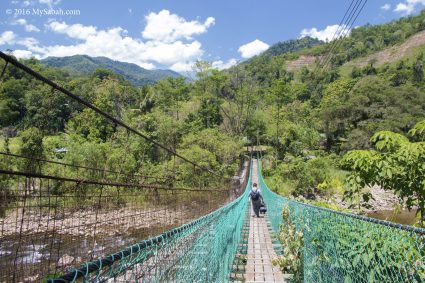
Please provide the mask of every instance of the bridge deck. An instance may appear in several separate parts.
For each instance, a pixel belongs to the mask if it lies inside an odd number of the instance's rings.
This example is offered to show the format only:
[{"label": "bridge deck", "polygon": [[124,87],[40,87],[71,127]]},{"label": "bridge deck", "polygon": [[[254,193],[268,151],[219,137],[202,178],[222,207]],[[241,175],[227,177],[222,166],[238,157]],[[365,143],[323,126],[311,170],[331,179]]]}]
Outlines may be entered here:
[{"label": "bridge deck", "polygon": [[[277,257],[267,225],[266,219],[263,215],[259,218],[250,216],[250,226],[248,242],[247,259],[245,279],[245,283],[254,282],[285,282],[283,274],[277,267],[273,266],[272,261],[273,258]],[[252,182],[258,183],[257,161],[253,160],[252,177]]]}]

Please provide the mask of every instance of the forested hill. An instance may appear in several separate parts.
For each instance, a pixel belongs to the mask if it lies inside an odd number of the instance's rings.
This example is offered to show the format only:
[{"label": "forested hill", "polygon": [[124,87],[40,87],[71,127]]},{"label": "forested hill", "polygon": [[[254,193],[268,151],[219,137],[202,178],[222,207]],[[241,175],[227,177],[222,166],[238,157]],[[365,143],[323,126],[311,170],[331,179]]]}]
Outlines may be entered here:
[{"label": "forested hill", "polygon": [[304,37],[299,39],[294,39],[286,41],[279,42],[271,46],[265,51],[260,55],[263,56],[269,56],[267,57],[280,55],[286,53],[300,51],[298,50],[309,48],[317,45],[324,44],[324,42],[314,38],[308,37]]},{"label": "forested hill", "polygon": [[[307,133],[316,132],[316,136],[326,137],[324,141],[328,150],[338,152],[354,149],[371,147],[370,137],[374,132],[385,129],[404,133],[425,115],[423,71],[425,44],[425,12],[416,16],[403,18],[386,24],[373,26],[367,25],[354,29],[348,37],[339,40],[337,44],[320,44],[293,52],[285,52],[276,56],[264,56],[268,51],[235,68],[229,73],[243,74],[249,83],[256,86],[258,92],[270,105],[263,105],[261,110],[270,113],[278,111],[282,113],[279,118],[279,129],[276,129],[276,118],[266,114],[261,114],[263,120],[266,115],[269,122],[268,126],[260,127],[265,130],[262,138],[278,144],[282,151],[282,156],[286,155],[288,148],[296,145],[291,143],[295,141],[300,151],[291,153],[298,155],[310,145],[304,144],[301,137]],[[324,69],[320,61],[325,58],[329,58],[329,64]],[[278,141],[270,134],[274,132],[280,133]],[[312,138],[305,137],[308,143]],[[327,53],[332,48],[332,54]]]},{"label": "forested hill", "polygon": [[92,57],[85,55],[73,55],[75,56],[59,57],[49,57],[40,61],[47,66],[61,68],[73,75],[86,76],[92,74],[97,69],[104,68],[112,71],[117,74],[121,75],[126,79],[136,86],[140,86],[157,82],[168,77],[177,77],[182,75],[170,70],[147,70],[135,64],[112,60],[106,57]]},{"label": "forested hill", "polygon": [[[270,182],[280,189],[282,194],[297,196],[321,195],[326,198],[346,192],[346,202],[360,203],[372,199],[370,195],[360,198],[364,184],[382,183],[382,179],[373,179],[371,176],[383,176],[387,173],[376,171],[367,173],[372,179],[364,180],[360,177],[346,180],[344,169],[364,170],[354,164],[372,164],[374,160],[368,160],[366,156],[374,156],[378,161],[377,152],[386,150],[382,146],[390,140],[394,141],[400,138],[414,142],[423,139],[413,133],[425,132],[418,130],[408,131],[425,119],[425,85],[423,68],[425,61],[425,14],[423,10],[419,15],[404,18],[385,24],[373,26],[367,25],[354,29],[350,35],[333,43],[318,45],[293,52],[280,54],[276,56],[257,56],[245,64],[241,64],[233,69],[230,73],[244,78],[245,87],[255,91],[261,99],[251,121],[253,138],[272,146],[273,156],[270,167],[265,167]],[[355,150],[366,150],[353,153],[356,157],[345,163],[341,159],[346,153]],[[412,189],[410,185],[401,185],[395,188],[393,182],[391,190]],[[408,174],[404,173],[398,180],[407,179]],[[322,66],[324,59],[328,62],[327,67]],[[414,164],[424,164],[418,159]],[[420,180],[410,179],[411,184]],[[384,141],[376,144],[381,137]],[[359,176],[366,173],[355,172]],[[391,179],[394,173],[390,172]]]}]

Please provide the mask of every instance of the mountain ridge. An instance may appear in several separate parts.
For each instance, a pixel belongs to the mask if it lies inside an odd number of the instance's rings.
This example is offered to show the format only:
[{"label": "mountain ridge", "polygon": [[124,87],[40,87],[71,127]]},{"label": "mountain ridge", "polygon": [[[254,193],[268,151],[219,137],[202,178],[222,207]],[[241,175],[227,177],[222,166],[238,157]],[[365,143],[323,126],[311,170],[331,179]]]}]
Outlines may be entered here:
[{"label": "mountain ridge", "polygon": [[260,55],[272,57],[273,56],[277,56],[286,53],[290,53],[309,48],[314,46],[319,45],[325,44],[326,43],[318,39],[307,36],[302,38],[294,39],[290,39],[285,41],[281,41],[276,43],[272,45],[265,51]]},{"label": "mountain ridge", "polygon": [[86,55],[72,55],[74,56],[56,57],[48,57],[41,60],[42,64],[47,65],[45,66],[59,68],[67,70],[71,75],[83,76],[92,74],[95,70],[101,68],[108,69],[122,76],[136,86],[142,86],[147,84],[151,84],[168,77],[173,77],[173,78],[181,76],[180,74],[171,70],[164,70],[160,69],[154,70],[148,70],[141,67],[136,64],[114,60],[103,56],[94,57]]}]

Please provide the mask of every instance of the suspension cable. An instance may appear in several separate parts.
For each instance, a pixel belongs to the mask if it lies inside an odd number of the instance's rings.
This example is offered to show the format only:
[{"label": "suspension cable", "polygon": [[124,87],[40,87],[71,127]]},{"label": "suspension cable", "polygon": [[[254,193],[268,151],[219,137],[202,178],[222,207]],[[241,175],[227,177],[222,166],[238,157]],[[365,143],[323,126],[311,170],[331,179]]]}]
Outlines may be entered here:
[{"label": "suspension cable", "polygon": [[129,183],[112,182],[91,180],[85,179],[79,179],[46,175],[37,173],[29,172],[17,171],[0,169],[0,174],[16,176],[20,176],[34,178],[47,179],[51,180],[73,182],[79,184],[100,185],[118,187],[128,187],[152,189],[157,189],[175,191],[192,191],[201,192],[205,191],[224,192],[228,192],[228,190],[218,189],[198,189],[194,188],[172,187],[166,187],[153,184]]},{"label": "suspension cable", "polygon": [[117,174],[129,177],[151,178],[154,179],[162,180],[166,180],[169,178],[163,177],[159,177],[142,175],[138,174],[127,174],[122,172],[112,171],[114,170],[102,169],[93,167],[78,165],[56,161],[38,158],[21,155],[4,152],[0,152],[0,155],[9,156],[11,156],[17,158],[21,158],[30,160],[35,161],[48,163],[71,167],[101,172],[108,173]]}]

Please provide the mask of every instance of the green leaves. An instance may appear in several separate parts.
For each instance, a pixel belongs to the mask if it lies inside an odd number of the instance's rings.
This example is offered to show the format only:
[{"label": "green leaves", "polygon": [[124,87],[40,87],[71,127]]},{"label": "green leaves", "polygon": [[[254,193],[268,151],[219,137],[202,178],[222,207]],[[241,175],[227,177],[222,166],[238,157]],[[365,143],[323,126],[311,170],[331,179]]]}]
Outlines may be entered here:
[{"label": "green leaves", "polygon": [[[44,158],[43,145],[43,134],[38,128],[32,127],[27,129],[20,134],[22,143],[20,150],[21,155],[30,157],[35,158]],[[40,166],[39,162],[35,162],[30,160],[23,159],[21,166],[23,171],[28,172],[37,172],[40,170]]]},{"label": "green leaves", "polygon": [[[422,220],[424,215],[425,207],[424,179],[425,173],[425,142],[410,142],[408,138],[400,134],[387,131],[380,131],[373,135],[371,139],[378,151],[368,150],[357,150],[348,152],[343,159],[343,163],[344,167],[350,170],[351,174],[347,177],[346,182],[349,188],[345,195],[348,197],[352,197],[359,193],[366,186],[370,186],[374,184],[380,184],[384,189],[393,190],[400,199],[406,202],[406,205],[410,208],[416,205],[420,208]],[[409,132],[412,134],[422,133],[425,122],[420,122]]]},{"label": "green leaves", "polygon": [[376,148],[381,151],[392,151],[398,148],[409,141],[406,137],[400,134],[391,132],[392,131],[381,131],[376,133],[372,136],[371,140],[375,145]]},{"label": "green leaves", "polygon": [[[295,282],[303,282],[304,276],[304,235],[302,231],[296,227],[294,222],[290,219],[293,217],[293,212],[290,208],[285,206],[282,210],[282,223],[279,231],[278,238],[282,245],[283,249],[283,255],[273,260],[273,264],[279,266],[280,270],[285,273],[289,273],[294,274],[294,278],[293,278]],[[313,244],[317,239],[312,238]]]},{"label": "green leaves", "polygon": [[413,136],[419,136],[421,140],[425,140],[425,120],[418,122],[409,132],[410,135]]},{"label": "green leaves", "polygon": [[23,118],[24,110],[24,93],[23,80],[10,79],[0,84],[0,127],[4,127],[9,125],[14,124]]},{"label": "green leaves", "polygon": [[361,171],[365,173],[376,167],[378,161],[380,161],[380,153],[372,150],[353,150],[344,155],[342,162],[343,167],[349,170],[354,170]]}]

